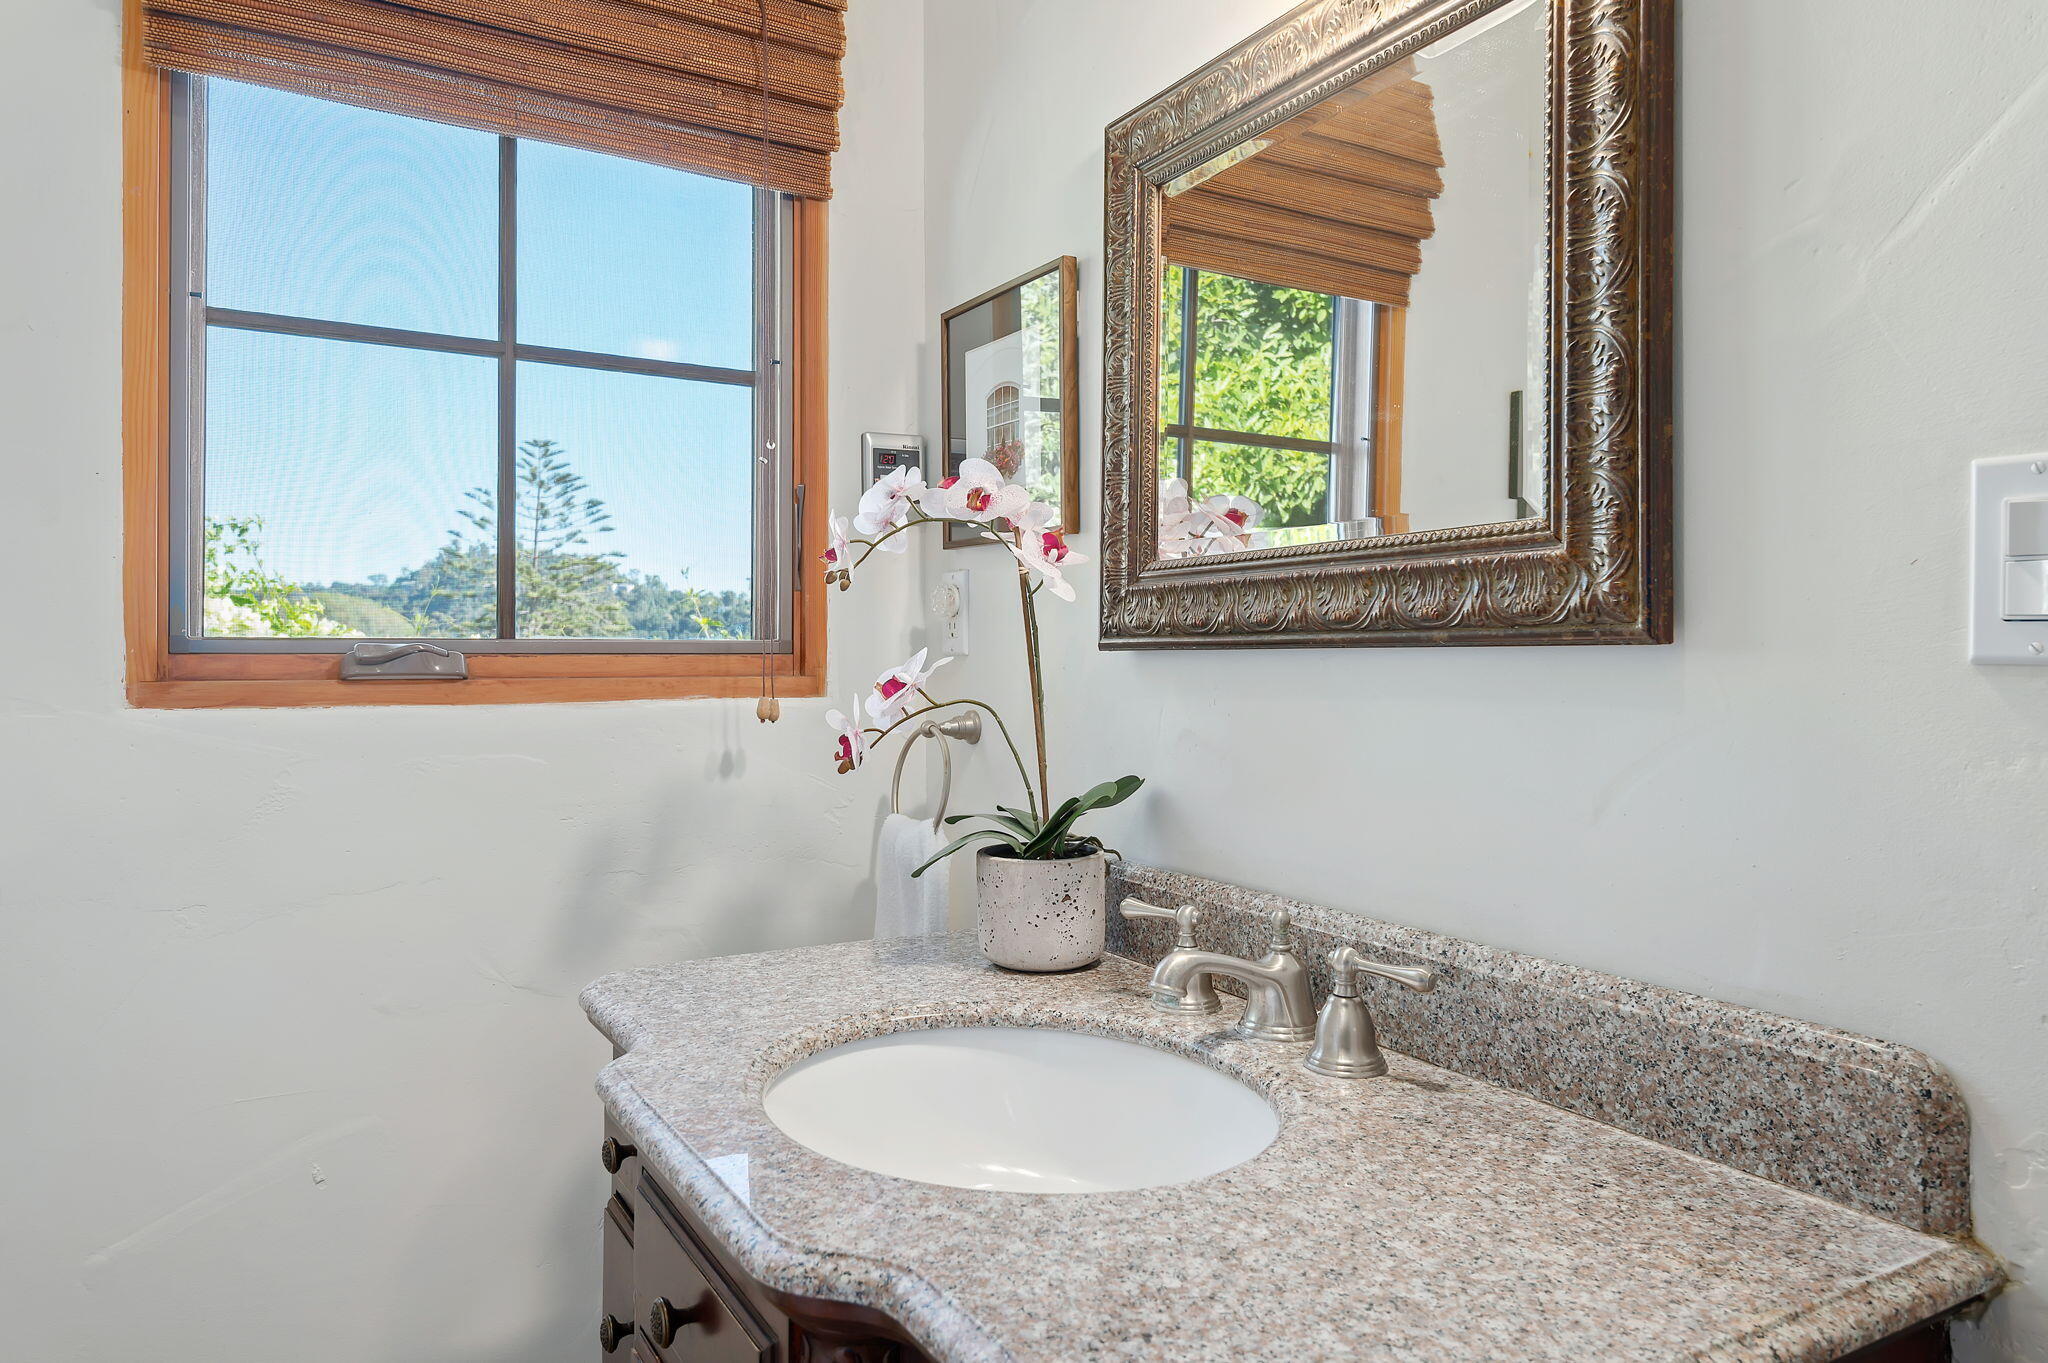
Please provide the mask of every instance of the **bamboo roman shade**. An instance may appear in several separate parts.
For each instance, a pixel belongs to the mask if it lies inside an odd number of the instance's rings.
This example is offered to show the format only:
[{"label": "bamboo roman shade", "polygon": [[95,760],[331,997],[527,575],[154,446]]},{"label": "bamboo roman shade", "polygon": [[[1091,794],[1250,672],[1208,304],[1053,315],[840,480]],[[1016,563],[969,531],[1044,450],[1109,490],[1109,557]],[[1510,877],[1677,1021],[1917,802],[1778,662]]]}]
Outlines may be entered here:
[{"label": "bamboo roman shade", "polygon": [[846,0],[144,0],[144,49],[151,64],[173,70],[272,85],[387,111],[572,145],[758,184],[812,198],[830,197],[830,154],[837,147]]},{"label": "bamboo roman shade", "polygon": [[1313,106],[1243,148],[1167,187],[1163,202],[1163,250],[1169,262],[1273,284],[1405,308],[1412,278],[1421,269],[1421,243],[1434,233],[1432,201],[1442,193],[1443,158],[1430,89],[1405,62]]}]

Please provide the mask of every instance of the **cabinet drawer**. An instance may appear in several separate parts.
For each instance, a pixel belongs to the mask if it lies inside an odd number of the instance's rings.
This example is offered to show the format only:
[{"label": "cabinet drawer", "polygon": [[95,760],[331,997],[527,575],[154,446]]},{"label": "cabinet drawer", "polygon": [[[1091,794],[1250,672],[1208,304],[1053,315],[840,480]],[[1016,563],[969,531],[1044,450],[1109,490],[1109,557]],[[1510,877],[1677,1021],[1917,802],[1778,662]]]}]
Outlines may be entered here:
[{"label": "cabinet drawer", "polygon": [[[774,1337],[744,1300],[724,1286],[715,1267],[704,1256],[661,1191],[643,1173],[638,1190],[638,1211],[633,1238],[633,1279],[640,1333],[660,1363],[774,1363],[777,1351]],[[663,1333],[672,1325],[674,1335],[663,1345]]]}]

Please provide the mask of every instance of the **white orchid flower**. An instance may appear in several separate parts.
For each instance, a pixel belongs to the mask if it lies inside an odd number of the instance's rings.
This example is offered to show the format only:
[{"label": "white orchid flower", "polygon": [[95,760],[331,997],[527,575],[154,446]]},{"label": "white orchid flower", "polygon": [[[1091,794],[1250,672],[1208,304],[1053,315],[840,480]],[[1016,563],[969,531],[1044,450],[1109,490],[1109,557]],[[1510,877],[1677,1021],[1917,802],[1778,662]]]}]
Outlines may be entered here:
[{"label": "white orchid flower", "polygon": [[842,588],[850,584],[851,559],[848,520],[834,513],[828,516],[828,546],[818,557],[825,566],[827,583],[838,581]]},{"label": "white orchid flower", "polygon": [[828,711],[825,717],[827,724],[840,734],[835,754],[839,774],[848,774],[860,766],[864,760],[867,750],[866,734],[858,720],[859,708],[856,704],[851,706],[854,718],[849,719],[845,713],[835,708]]},{"label": "white orchid flower", "polygon": [[917,702],[918,694],[937,670],[952,659],[942,658],[925,667],[928,649],[921,649],[903,664],[879,675],[866,702],[866,712],[877,724],[886,727],[902,717]]},{"label": "white orchid flower", "polygon": [[819,558],[831,569],[847,566],[846,561],[850,547],[849,535],[850,523],[846,518],[835,513],[828,516],[828,545]]},{"label": "white orchid flower", "polygon": [[1158,553],[1161,558],[1176,558],[1202,552],[1200,541],[1209,519],[1194,509],[1186,480],[1175,477],[1161,480],[1158,495]]},{"label": "white orchid flower", "polygon": [[1030,493],[1021,486],[1007,481],[999,468],[984,458],[968,458],[963,461],[957,474],[926,490],[918,503],[927,516],[985,522],[1006,518],[1012,520],[1031,503]]},{"label": "white orchid flower", "polygon": [[1043,503],[1031,502],[1012,519],[1016,529],[1015,540],[1005,542],[1020,563],[1040,575],[1046,587],[1063,600],[1071,602],[1076,599],[1075,588],[1064,579],[1062,567],[1087,562],[1087,557],[1074,550],[1066,543],[1062,530],[1054,523],[1055,512]]},{"label": "white orchid flower", "polygon": [[[861,497],[858,510],[852,522],[853,529],[862,536],[878,537],[907,522],[913,505],[925,494],[926,490],[919,468],[907,466],[895,470],[879,479]],[[901,553],[908,548],[900,536],[880,546],[884,552]]]},{"label": "white orchid flower", "polygon": [[1239,551],[1251,547],[1253,538],[1252,531],[1263,517],[1264,509],[1257,503],[1245,497],[1227,494],[1220,494],[1205,499],[1193,508],[1193,514],[1203,520],[1207,543],[1198,552],[1218,553]]}]

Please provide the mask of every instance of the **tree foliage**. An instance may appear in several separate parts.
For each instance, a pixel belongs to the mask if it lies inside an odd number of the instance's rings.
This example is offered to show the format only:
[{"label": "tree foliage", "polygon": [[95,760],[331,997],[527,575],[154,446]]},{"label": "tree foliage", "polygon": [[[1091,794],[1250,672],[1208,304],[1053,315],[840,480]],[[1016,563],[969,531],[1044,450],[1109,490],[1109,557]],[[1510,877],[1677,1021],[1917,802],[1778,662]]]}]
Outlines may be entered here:
[{"label": "tree foliage", "polygon": [[[614,532],[605,501],[590,494],[586,478],[575,471],[566,448],[551,440],[533,439],[521,444],[515,469],[514,542],[519,637],[531,638],[746,638],[753,630],[750,595],[745,592],[700,590],[620,567],[620,553],[599,548],[603,536]],[[326,591],[365,609],[387,612],[406,623],[401,635],[428,637],[489,637],[496,634],[497,498],[495,489],[478,487],[465,494],[468,505],[457,512],[463,522],[429,561],[392,578],[380,575],[360,583],[333,583]]]},{"label": "tree foliage", "polygon": [[212,518],[205,519],[203,563],[204,632],[210,636],[241,637],[340,637],[360,633],[326,614],[320,600],[306,596],[296,584],[268,569],[261,556],[261,516]]}]

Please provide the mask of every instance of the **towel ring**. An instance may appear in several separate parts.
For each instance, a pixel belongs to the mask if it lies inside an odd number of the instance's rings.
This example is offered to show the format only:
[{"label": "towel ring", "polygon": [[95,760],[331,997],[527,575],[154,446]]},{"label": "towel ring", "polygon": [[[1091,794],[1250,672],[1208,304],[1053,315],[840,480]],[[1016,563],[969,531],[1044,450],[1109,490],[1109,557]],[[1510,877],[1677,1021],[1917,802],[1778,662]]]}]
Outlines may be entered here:
[{"label": "towel ring", "polygon": [[891,794],[891,813],[900,813],[900,785],[905,762],[917,738],[930,738],[938,740],[942,757],[942,776],[937,809],[931,822],[935,833],[942,829],[950,798],[952,767],[949,738],[971,744],[978,743],[983,731],[979,712],[971,710],[964,714],[944,721],[926,721],[915,728],[899,752],[892,777]]}]

